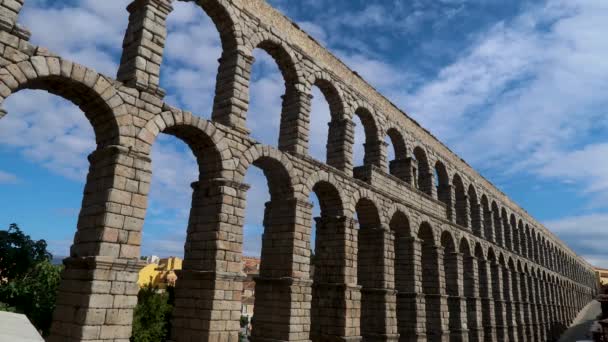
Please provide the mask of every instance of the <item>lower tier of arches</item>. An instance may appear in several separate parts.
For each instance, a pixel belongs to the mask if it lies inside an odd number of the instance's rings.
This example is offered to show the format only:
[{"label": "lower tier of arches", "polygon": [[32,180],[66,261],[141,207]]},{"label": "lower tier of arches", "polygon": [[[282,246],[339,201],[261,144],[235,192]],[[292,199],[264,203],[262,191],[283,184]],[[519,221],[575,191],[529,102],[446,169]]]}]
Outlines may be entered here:
[{"label": "lower tier of arches", "polygon": [[[321,215],[317,220],[316,271],[311,275],[310,241],[312,225],[312,206],[304,190],[297,194],[287,177],[295,166],[284,160],[288,157],[268,148],[258,148],[242,166],[257,165],[268,174],[271,201],[266,204],[261,268],[256,283],[252,341],[553,341],[566,328],[581,308],[593,298],[595,289],[563,276],[416,209],[392,209],[362,185],[355,192],[328,175],[306,178],[312,182],[308,188],[319,196]],[[133,309],[137,302],[137,276],[140,268],[139,247],[147,195],[143,190],[150,177],[150,159],[125,148],[115,146],[93,153],[76,236],[70,258],[66,259],[49,341],[102,341],[125,342],[130,338]],[[241,265],[243,218],[248,187],[220,170],[211,178],[202,178],[193,185],[193,197],[182,271],[178,271],[171,337],[174,342],[205,341],[238,341],[244,276]],[[139,184],[123,180],[132,176]]]}]

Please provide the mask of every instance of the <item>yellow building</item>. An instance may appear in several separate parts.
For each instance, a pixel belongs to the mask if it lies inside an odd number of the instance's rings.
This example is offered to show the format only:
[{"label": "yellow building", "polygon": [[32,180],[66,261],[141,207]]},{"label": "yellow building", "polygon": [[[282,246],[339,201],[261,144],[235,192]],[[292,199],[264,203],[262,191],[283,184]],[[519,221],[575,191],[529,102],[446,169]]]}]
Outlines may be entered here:
[{"label": "yellow building", "polygon": [[597,268],[596,266],[595,270],[598,280],[602,286],[608,285],[608,269],[601,268]]},{"label": "yellow building", "polygon": [[182,269],[182,259],[175,257],[171,257],[160,259],[158,263],[151,263],[142,268],[139,273],[138,284],[141,288],[145,286],[150,285],[159,289],[166,289],[167,286],[174,286],[177,279],[177,277],[174,271]]}]

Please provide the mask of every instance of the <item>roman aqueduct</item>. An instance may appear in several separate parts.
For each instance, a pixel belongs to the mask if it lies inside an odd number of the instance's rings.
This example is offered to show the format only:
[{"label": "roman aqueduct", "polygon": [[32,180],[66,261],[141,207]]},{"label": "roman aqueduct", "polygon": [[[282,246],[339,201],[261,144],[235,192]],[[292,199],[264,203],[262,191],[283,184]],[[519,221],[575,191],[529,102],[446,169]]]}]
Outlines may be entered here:
[{"label": "roman aqueduct", "polygon": [[[279,12],[261,0],[197,0],[199,7],[214,21],[222,41],[214,104],[210,121],[164,103],[159,77],[166,36],[166,19],[172,12],[172,0],[136,0],[128,7],[129,21],[116,80],[29,43],[30,33],[16,23],[24,0],[1,0],[0,5],[0,95],[2,100],[23,89],[42,89],[71,101],[82,109],[94,129],[98,148],[92,153],[77,230],[60,286],[50,341],[129,341],[133,310],[137,300],[140,245],[151,176],[150,150],[160,132],[172,135],[186,142],[198,160],[200,177],[194,185],[183,269],[178,276],[172,333],[173,341],[237,341],[241,306],[243,221],[248,187],[242,180],[250,165],[263,169],[272,199],[266,204],[261,267],[256,289],[253,341],[553,341],[597,292],[593,268],[478,173]],[[278,147],[261,145],[252,139],[247,128],[248,89],[255,48],[266,50],[280,67],[285,83]],[[307,156],[311,87],[320,87],[331,109],[326,163]],[[366,134],[364,166],[353,167],[353,115],[360,117]],[[317,219],[315,276],[310,278],[311,191],[318,196],[322,213]],[[387,161],[387,134],[395,147],[395,160]]]}]

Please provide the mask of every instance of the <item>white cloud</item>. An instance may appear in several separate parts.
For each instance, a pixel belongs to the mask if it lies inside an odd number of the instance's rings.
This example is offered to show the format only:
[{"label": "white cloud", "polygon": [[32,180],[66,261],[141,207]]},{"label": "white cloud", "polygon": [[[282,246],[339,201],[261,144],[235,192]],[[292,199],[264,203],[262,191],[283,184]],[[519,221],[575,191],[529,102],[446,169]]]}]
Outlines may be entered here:
[{"label": "white cloud", "polygon": [[500,23],[480,36],[477,42],[456,61],[442,69],[435,78],[399,101],[419,121],[451,146],[473,165],[497,174],[515,173],[519,176],[530,174],[566,181],[571,180],[581,183],[581,189],[590,190],[606,187],[608,180],[601,157],[605,149],[605,138],[598,143],[586,142],[592,132],[606,126],[606,107],[608,100],[600,89],[608,89],[608,62],[603,58],[608,52],[608,44],[601,34],[608,26],[604,18],[608,13],[608,6],[602,1],[569,1],[554,0],[535,8],[508,22]]},{"label": "white cloud", "polygon": [[590,144],[579,149],[563,153],[550,160],[539,168],[538,173],[544,177],[557,178],[569,183],[581,184],[581,190],[591,193],[600,193],[608,191],[608,142],[604,143]]},{"label": "white cloud", "polygon": [[19,182],[19,178],[15,175],[11,173],[4,171],[0,170],[0,184],[14,184]]},{"label": "white cloud", "polygon": [[78,107],[56,96],[40,91],[23,90],[13,95],[6,100],[3,105],[9,114],[0,121],[0,144],[4,145],[17,150],[29,161],[40,164],[55,173],[70,179],[82,181],[88,170],[87,155],[95,149],[95,141],[92,127]]},{"label": "white cloud", "polygon": [[32,42],[48,48],[53,52],[86,65],[112,77],[116,74],[124,34],[128,21],[128,14],[126,7],[131,0],[117,0],[109,2],[90,0],[86,0],[74,5],[61,5],[49,8],[43,3],[26,1],[20,17],[20,22],[32,32]]},{"label": "white cloud", "polygon": [[589,215],[568,217],[557,220],[548,221],[544,224],[552,229],[551,230],[558,234],[599,234],[608,238],[608,214],[591,214]]},{"label": "white cloud", "polygon": [[306,32],[323,46],[327,46],[327,34],[323,27],[320,26],[312,22],[308,21],[304,21],[302,22],[298,22],[298,25]]},{"label": "white cloud", "polygon": [[608,267],[608,255],[606,254],[605,247],[608,243],[608,213],[597,213],[593,214],[567,217],[560,219],[544,222],[545,226],[550,228],[554,232],[572,248],[589,261],[592,265],[603,267]]},{"label": "white cloud", "polygon": [[338,51],[337,52],[341,59],[343,61],[354,71],[358,73],[365,80],[381,92],[386,91],[394,92],[397,89],[403,89],[412,78],[412,76],[405,70],[401,70],[390,64],[368,56],[362,53],[351,54]]}]

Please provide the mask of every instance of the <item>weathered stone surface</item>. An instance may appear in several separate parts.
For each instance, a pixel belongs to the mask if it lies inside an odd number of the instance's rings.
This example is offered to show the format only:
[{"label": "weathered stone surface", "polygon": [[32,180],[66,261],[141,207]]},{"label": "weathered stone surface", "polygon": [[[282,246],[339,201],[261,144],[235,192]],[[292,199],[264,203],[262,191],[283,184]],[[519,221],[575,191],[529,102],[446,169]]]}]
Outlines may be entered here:
[{"label": "weathered stone surface", "polygon": [[[131,331],[132,315],[137,299],[138,260],[152,172],[150,150],[160,133],[169,133],[187,142],[200,164],[201,176],[192,186],[193,192],[183,269],[178,275],[172,337],[175,342],[196,341],[237,342],[243,285],[241,272],[244,214],[248,199],[244,175],[253,164],[267,174],[272,199],[265,206],[262,263],[256,291],[253,341],[542,341],[554,339],[597,291],[592,267],[458,157],[281,14],[262,0],[211,0],[198,2],[217,26],[223,44],[211,121],[165,104],[159,78],[166,37],[166,19],[172,10],[171,0],[135,0],[129,7],[129,19],[117,81],[26,42],[29,35],[15,23],[24,0],[0,1],[0,94],[3,99],[22,88],[45,89],[80,106],[94,128],[98,149],[89,156],[90,166],[71,256],[66,259],[50,341],[127,341]],[[249,136],[247,118],[253,49],[267,49],[279,65],[286,83],[278,147],[261,145]],[[308,157],[311,94],[313,85],[322,89],[331,109],[326,164]],[[354,115],[359,116],[366,132],[365,165],[353,169]],[[323,205],[317,221],[316,264],[311,277],[312,206],[307,200],[313,191]],[[394,142],[396,160],[388,161],[386,135]],[[439,185],[433,184],[436,170]]]}]

